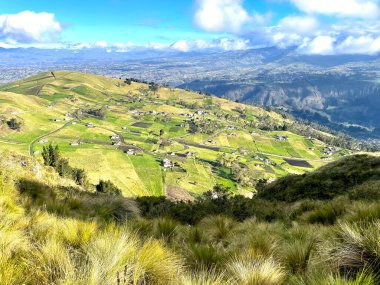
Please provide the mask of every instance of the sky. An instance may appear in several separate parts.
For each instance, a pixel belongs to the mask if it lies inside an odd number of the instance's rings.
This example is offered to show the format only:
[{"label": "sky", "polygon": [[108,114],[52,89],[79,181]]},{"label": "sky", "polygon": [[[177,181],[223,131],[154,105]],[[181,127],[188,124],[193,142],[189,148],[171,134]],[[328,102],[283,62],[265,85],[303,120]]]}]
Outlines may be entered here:
[{"label": "sky", "polygon": [[329,55],[334,54],[376,54],[380,52],[380,0],[159,0],[74,0],[0,0],[0,47],[9,48],[22,47],[57,48],[77,49],[96,48],[106,49],[110,52],[126,52],[137,49],[165,49],[186,52],[198,50],[235,50],[275,46],[279,48],[295,47],[300,53]]}]

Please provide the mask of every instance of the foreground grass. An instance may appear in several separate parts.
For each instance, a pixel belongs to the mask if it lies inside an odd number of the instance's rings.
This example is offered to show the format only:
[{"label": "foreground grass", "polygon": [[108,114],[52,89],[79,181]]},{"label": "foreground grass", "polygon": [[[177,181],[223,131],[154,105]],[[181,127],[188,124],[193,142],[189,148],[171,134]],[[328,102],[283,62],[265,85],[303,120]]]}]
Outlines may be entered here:
[{"label": "foreground grass", "polygon": [[[310,201],[292,206],[294,211],[305,210],[297,219],[279,219],[269,222],[253,218],[240,222],[222,215],[206,217],[192,227],[167,217],[144,219],[139,217],[139,212],[134,202],[121,197],[113,197],[92,193],[72,185],[47,169],[35,170],[37,166],[33,160],[26,160],[26,166],[21,166],[19,158],[4,155],[0,161],[0,284],[159,284],[210,285],[223,284],[272,285],[289,284],[293,285],[345,284],[366,285],[379,284],[380,260],[380,224],[376,215],[379,204],[377,198],[372,198],[372,210],[363,211],[362,201],[357,201],[349,208],[349,203],[340,198],[339,203],[347,206],[348,210],[329,223],[309,222],[308,211],[312,213],[319,209],[318,215],[324,217],[327,208],[319,207],[317,201],[310,207]],[[368,188],[372,196],[374,184],[370,184]]]}]

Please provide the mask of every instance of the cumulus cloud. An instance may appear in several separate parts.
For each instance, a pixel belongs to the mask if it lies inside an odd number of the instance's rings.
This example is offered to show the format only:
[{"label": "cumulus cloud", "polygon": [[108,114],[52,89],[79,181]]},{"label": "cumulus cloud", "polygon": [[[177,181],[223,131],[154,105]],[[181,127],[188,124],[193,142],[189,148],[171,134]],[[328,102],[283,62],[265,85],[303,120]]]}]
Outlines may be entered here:
[{"label": "cumulus cloud", "polygon": [[50,41],[58,36],[62,30],[61,24],[56,20],[54,14],[42,12],[43,13],[37,13],[30,11],[25,11],[17,14],[12,14],[0,15],[0,40],[11,44],[19,43],[46,42]]},{"label": "cumulus cloud", "polygon": [[380,36],[376,37],[366,36],[358,36],[360,37],[349,36],[343,39],[339,40],[331,36],[318,36],[310,41],[306,42],[299,47],[299,51],[303,53],[310,54],[331,55],[344,54],[363,54],[372,55],[380,53]]},{"label": "cumulus cloud", "polygon": [[[243,0],[197,0],[197,10],[194,17],[195,22],[198,27],[208,32],[225,32],[238,33],[242,30],[243,26],[252,21],[253,19],[245,9],[242,5]],[[258,17],[258,14],[255,16]]]},{"label": "cumulus cloud", "polygon": [[317,36],[309,42],[308,42],[304,44],[299,47],[299,50],[305,53],[311,54],[326,55],[330,55],[335,53],[334,48],[334,44],[335,40],[333,37],[329,36]]},{"label": "cumulus cloud", "polygon": [[319,26],[319,22],[315,17],[309,16],[289,16],[280,20],[279,25],[279,26],[283,31],[300,34],[301,35],[309,35],[316,32],[318,30]]},{"label": "cumulus cloud", "polygon": [[380,9],[378,5],[378,0],[290,0],[297,8],[303,12],[308,13],[312,13],[332,16],[345,17],[354,17],[366,19],[370,18],[372,19],[378,17],[380,14]]},{"label": "cumulus cloud", "polygon": [[172,49],[184,52],[204,50],[221,50],[225,51],[234,50],[242,50],[250,48],[249,39],[242,39],[238,38],[234,39],[228,38],[218,38],[220,39],[208,40],[192,40],[186,41],[184,40],[180,40],[170,45],[170,49]]},{"label": "cumulus cloud", "polygon": [[109,52],[119,52],[121,53],[139,50],[155,50],[176,51],[185,52],[198,51],[213,50],[217,51],[240,50],[246,49],[250,47],[250,42],[248,39],[234,38],[216,38],[213,39],[179,40],[173,43],[167,43],[149,42],[145,44],[139,44],[131,42],[121,43],[108,43],[103,41],[99,41],[94,43],[81,43],[70,45],[68,48],[75,50],[88,49],[94,49],[94,48],[107,50]]}]

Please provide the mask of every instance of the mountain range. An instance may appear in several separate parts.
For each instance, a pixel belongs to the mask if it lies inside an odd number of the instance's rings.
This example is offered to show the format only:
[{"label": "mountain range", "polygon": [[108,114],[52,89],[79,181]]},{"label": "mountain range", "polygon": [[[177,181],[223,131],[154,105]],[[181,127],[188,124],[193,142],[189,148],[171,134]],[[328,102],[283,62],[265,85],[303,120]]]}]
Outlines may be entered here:
[{"label": "mountain range", "polygon": [[270,48],[218,52],[213,50],[188,53],[170,50],[138,50],[127,52],[120,52],[98,48],[75,50],[44,50],[34,49],[0,49],[1,61],[0,66],[1,75],[0,82],[7,82],[44,71],[61,69],[95,73],[117,77],[131,77],[182,88],[200,91],[250,104],[281,109],[297,117],[316,122],[360,138],[380,138],[380,118],[377,108],[380,102],[380,58],[376,55],[334,55],[328,56],[299,54],[295,48],[282,49]]}]

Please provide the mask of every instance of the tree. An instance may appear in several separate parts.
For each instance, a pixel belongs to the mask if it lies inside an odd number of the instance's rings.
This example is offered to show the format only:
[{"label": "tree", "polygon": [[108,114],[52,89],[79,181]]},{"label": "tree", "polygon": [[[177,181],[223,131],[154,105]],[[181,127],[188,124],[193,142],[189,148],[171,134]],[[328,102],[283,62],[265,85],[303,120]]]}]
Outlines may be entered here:
[{"label": "tree", "polygon": [[58,162],[60,158],[60,154],[58,145],[57,144],[54,148],[51,143],[50,145],[46,147],[44,146],[43,148],[42,155],[44,162],[45,165],[49,166],[56,167]]},{"label": "tree", "polygon": [[19,131],[21,127],[22,123],[18,121],[16,120],[18,119],[13,118],[8,121],[7,122],[8,127],[13,130],[17,130]]},{"label": "tree", "polygon": [[164,135],[164,129],[160,129],[160,137]]},{"label": "tree", "polygon": [[87,176],[86,172],[82,169],[75,168],[71,171],[73,172],[72,175],[73,180],[78,184],[82,186],[86,186],[88,182],[87,180]]},{"label": "tree", "polygon": [[112,195],[117,196],[121,195],[121,192],[119,188],[113,184],[110,180],[106,181],[104,180],[100,180],[98,185],[96,185],[96,191],[100,193],[104,193]]},{"label": "tree", "polygon": [[155,93],[153,94],[155,95],[159,88],[159,84],[158,86],[157,84],[153,82],[149,84],[149,90]]},{"label": "tree", "polygon": [[60,159],[57,164],[56,169],[56,170],[61,177],[71,177],[73,173],[72,169],[69,165],[69,163],[67,159]]}]

